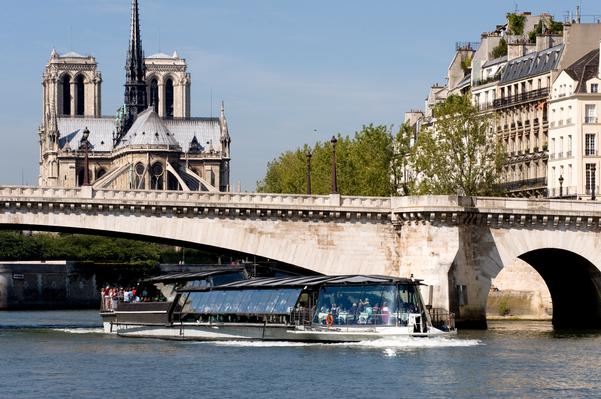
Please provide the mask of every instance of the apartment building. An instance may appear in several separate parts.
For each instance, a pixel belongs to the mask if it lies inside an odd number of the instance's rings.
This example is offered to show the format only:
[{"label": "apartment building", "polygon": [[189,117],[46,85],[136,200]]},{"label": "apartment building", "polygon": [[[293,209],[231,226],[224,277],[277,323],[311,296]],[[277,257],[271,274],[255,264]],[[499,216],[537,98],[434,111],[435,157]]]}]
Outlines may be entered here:
[{"label": "apartment building", "polygon": [[549,149],[548,178],[549,196],[554,198],[593,199],[599,196],[599,179],[601,156],[599,151],[600,147],[601,126],[598,114],[601,107],[601,94],[599,89],[601,85],[600,48],[591,51],[563,70],[553,82],[549,102]]}]

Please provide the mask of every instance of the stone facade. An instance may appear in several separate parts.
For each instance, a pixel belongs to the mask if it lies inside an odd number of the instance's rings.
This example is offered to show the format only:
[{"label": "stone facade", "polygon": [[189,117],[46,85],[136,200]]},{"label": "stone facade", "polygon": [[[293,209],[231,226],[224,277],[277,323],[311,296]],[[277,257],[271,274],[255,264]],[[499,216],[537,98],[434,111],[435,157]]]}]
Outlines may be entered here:
[{"label": "stone facade", "polygon": [[[126,92],[124,106],[119,109],[116,116],[101,116],[101,89],[102,79],[95,58],[72,52],[60,54],[53,49],[43,77],[43,118],[39,129],[40,159],[39,185],[47,187],[75,187],[88,184],[98,188],[178,190],[189,191],[228,191],[230,187],[230,136],[223,103],[218,117],[190,117],[190,94],[191,78],[185,60],[175,52],[171,55],[157,54],[144,58],[139,34],[138,1],[132,0],[132,25],[127,63]],[[143,116],[145,123],[135,123]]]}]

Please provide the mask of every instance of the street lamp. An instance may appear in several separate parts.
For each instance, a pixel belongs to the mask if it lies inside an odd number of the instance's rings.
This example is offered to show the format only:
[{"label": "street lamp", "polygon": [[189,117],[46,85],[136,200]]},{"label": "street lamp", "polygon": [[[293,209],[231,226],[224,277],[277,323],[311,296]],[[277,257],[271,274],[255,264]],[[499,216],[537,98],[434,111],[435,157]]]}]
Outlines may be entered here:
[{"label": "street lamp", "polygon": [[306,156],[306,185],[307,183],[306,191],[307,195],[311,195],[311,160],[312,154],[310,149],[307,149]]},{"label": "street lamp", "polygon": [[90,186],[89,171],[89,160],[88,155],[89,147],[89,143],[88,139],[90,132],[87,127],[86,127],[82,133],[82,137],[80,142],[80,146],[84,151],[84,174],[82,186]]},{"label": "street lamp", "polygon": [[336,161],[336,146],[337,140],[335,136],[333,136],[331,140],[332,146],[332,166],[331,187],[331,192],[332,194],[336,194],[338,193],[337,186],[337,182]]},{"label": "street lamp", "polygon": [[563,193],[563,185],[564,179],[562,175],[561,174],[558,180],[559,180],[560,188],[559,193],[559,197],[561,200]]}]

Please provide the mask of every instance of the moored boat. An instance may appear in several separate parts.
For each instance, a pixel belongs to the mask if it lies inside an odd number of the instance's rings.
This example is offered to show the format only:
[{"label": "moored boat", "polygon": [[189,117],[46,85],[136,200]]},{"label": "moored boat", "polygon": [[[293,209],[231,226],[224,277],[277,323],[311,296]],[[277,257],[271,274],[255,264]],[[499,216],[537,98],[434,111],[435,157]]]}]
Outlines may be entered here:
[{"label": "moored boat", "polygon": [[[341,276],[303,276],[270,278],[240,279],[220,284],[175,284],[173,294],[161,306],[162,313],[144,313],[143,305],[137,313],[135,308],[141,303],[130,303],[123,307],[119,303],[115,310],[102,313],[106,331],[129,337],[149,337],[192,340],[268,340],[346,342],[413,336],[423,337],[446,334],[455,332],[452,315],[424,306],[420,292],[420,281],[411,279],[372,275],[345,275]],[[145,305],[150,308],[154,302]]]}]

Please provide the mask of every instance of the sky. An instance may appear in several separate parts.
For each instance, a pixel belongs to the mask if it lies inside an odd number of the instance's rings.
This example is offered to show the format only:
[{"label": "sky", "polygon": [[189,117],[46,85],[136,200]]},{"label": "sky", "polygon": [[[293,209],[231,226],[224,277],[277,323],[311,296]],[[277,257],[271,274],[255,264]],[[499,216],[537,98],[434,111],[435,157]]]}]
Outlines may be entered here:
[{"label": "sky", "polygon": [[[457,42],[478,41],[482,32],[490,31],[505,21],[505,13],[514,11],[549,12],[559,21],[579,4],[584,15],[601,14],[601,5],[591,0],[556,1],[446,0],[435,1],[281,0],[139,0],[143,47],[147,56],[161,51],[170,54],[175,50],[187,61],[192,78],[191,103],[192,116],[217,116],[220,102],[224,101],[232,143],[231,181],[234,188],[239,181],[243,191],[254,191],[257,181],[264,176],[268,162],[284,151],[330,137],[334,134],[351,135],[367,124],[400,126],[405,110],[421,109],[432,83],[443,83]],[[129,33],[130,0],[0,0],[2,12],[0,21],[0,185],[37,184],[39,151],[37,130],[42,118],[42,74],[53,47],[60,53],[74,51],[95,56],[102,75],[102,114],[111,116],[123,102],[124,65]]]}]

